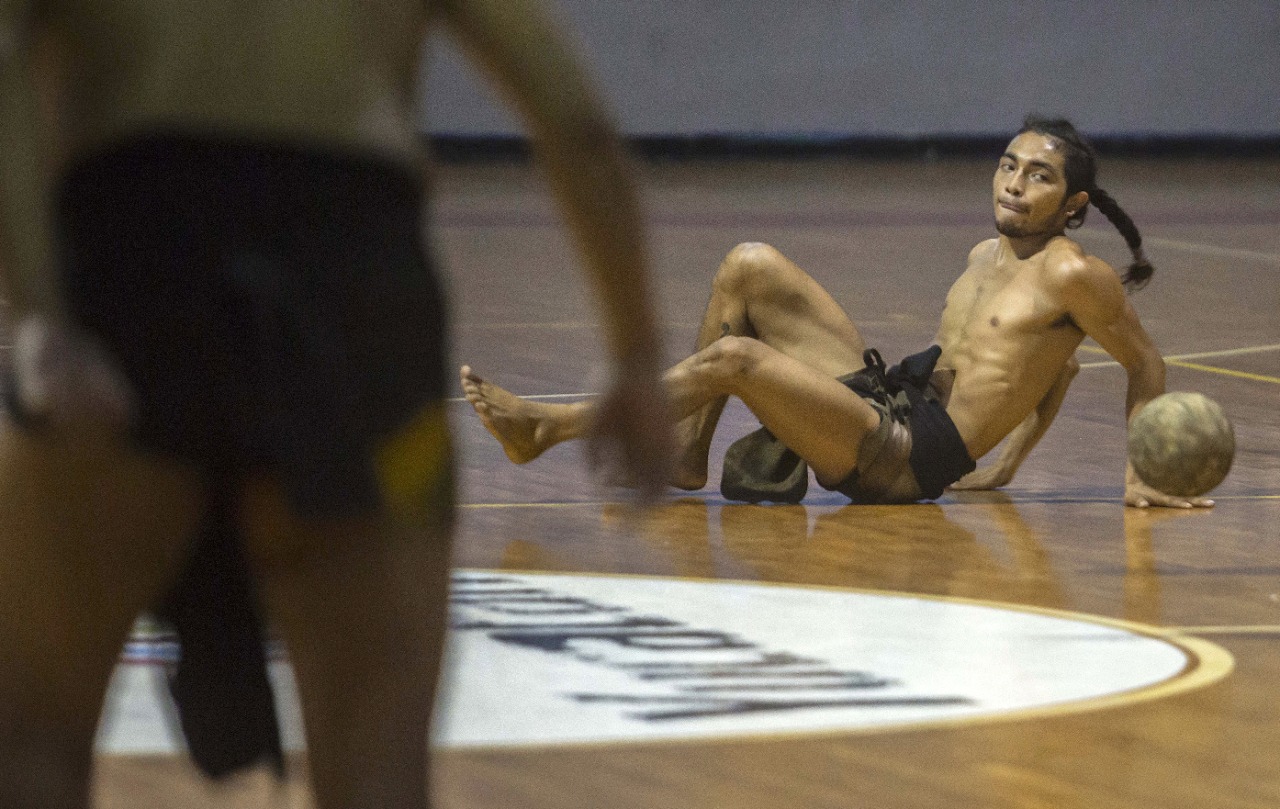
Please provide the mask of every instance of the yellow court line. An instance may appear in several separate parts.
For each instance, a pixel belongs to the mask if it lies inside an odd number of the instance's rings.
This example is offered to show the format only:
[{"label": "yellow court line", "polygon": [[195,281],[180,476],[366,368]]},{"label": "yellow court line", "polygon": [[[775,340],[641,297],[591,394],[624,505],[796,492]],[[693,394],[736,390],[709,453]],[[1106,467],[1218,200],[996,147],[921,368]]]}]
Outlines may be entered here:
[{"label": "yellow court line", "polygon": [[1165,364],[1196,370],[1269,383],[1280,384],[1280,377],[1276,377],[1239,371],[1194,363],[1167,359]]},{"label": "yellow court line", "polygon": [[1244,635],[1280,635],[1280,626],[1237,626],[1224,625],[1220,626],[1203,626],[1169,627],[1163,629],[1168,633],[1178,635],[1221,635],[1225,634]]},{"label": "yellow court line", "polygon": [[[1260,353],[1273,350],[1280,350],[1280,344],[1214,352],[1202,352],[1194,354],[1164,356],[1164,361],[1168,365],[1269,383],[1280,384],[1280,377],[1257,374],[1185,361],[1190,358],[1201,358],[1213,356],[1233,356],[1248,353]],[[1120,364],[1114,361],[1082,363],[1081,368],[1113,367]],[[1107,351],[1093,346],[1081,345],[1078,350],[1088,353],[1105,355]]]},{"label": "yellow court line", "polygon": [[1262,345],[1212,351],[1169,355],[1164,359],[1179,360],[1191,360],[1218,357],[1233,356],[1280,351],[1280,343],[1275,344]]},{"label": "yellow court line", "polygon": [[[1192,360],[1218,357],[1237,356],[1259,353],[1266,353],[1274,351],[1280,351],[1280,343],[1237,348],[1169,355],[1164,356],[1164,360]],[[1101,355],[1107,355],[1106,351],[1100,347],[1081,344],[1077,349],[1084,352]],[[1105,365],[1119,365],[1113,360],[1105,363],[1093,363],[1083,367],[1095,367]]]}]

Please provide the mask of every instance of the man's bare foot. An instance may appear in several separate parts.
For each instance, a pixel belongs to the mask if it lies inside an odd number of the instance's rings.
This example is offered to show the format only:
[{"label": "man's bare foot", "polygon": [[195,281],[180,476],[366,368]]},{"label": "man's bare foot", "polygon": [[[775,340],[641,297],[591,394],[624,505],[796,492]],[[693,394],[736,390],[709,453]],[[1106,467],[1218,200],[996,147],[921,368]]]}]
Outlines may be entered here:
[{"label": "man's bare foot", "polygon": [[508,458],[516,464],[523,464],[533,460],[557,442],[557,418],[564,415],[558,411],[570,409],[564,405],[551,405],[527,401],[475,375],[470,367],[463,365],[460,370],[460,381],[465,398],[473,407],[485,427],[501,444]]}]

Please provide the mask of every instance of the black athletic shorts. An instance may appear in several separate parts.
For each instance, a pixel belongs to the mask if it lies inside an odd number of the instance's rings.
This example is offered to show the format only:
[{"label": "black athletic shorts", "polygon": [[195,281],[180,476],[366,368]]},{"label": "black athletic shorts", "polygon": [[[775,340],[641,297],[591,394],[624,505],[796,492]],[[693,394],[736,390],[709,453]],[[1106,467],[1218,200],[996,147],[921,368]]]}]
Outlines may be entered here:
[{"label": "black athletic shorts", "polygon": [[[937,345],[911,356],[886,371],[877,351],[869,350],[863,355],[868,367],[839,380],[879,411],[882,418],[891,418],[909,427],[912,438],[909,464],[917,483],[921,499],[934,500],[941,496],[946,487],[977,467],[960,435],[929,381],[942,351]],[[829,488],[850,497],[854,502],[878,502],[875,498],[868,498],[858,485],[856,469],[847,479]]]},{"label": "black athletic shorts", "polygon": [[[919,491],[906,502],[941,497],[945,487],[975,468],[959,433],[929,382],[942,350],[936,346],[904,359],[900,364],[887,370],[877,350],[864,352],[865,368],[837,379],[873,406],[883,419],[894,420],[910,429],[912,443],[908,461]],[[721,492],[728,499],[755,503],[764,501],[798,503],[806,496],[809,469],[801,457],[783,445],[767,428],[761,428],[734,442],[726,452],[722,471]],[[843,494],[856,503],[886,503],[886,493],[864,490],[857,468],[840,482],[823,488]]]},{"label": "black athletic shorts", "polygon": [[[143,447],[186,460],[217,476],[264,469],[282,481],[299,513],[315,517],[359,516],[382,506],[377,459],[391,437],[414,429],[433,406],[439,416],[445,389],[445,306],[424,249],[421,181],[409,169],[372,159],[291,146],[180,136],[136,139],[99,152],[73,167],[59,188],[56,224],[66,301],[76,322],[103,341],[124,370],[137,396],[136,438]],[[442,431],[418,430],[443,443]]]}]

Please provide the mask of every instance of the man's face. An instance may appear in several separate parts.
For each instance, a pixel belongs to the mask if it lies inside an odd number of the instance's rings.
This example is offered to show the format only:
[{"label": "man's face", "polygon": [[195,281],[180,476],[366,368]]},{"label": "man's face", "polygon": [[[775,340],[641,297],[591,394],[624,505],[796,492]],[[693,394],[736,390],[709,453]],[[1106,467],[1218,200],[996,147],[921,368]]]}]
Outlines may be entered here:
[{"label": "man's face", "polygon": [[1070,214],[1066,211],[1066,183],[1064,169],[1065,162],[1062,143],[1053,138],[1033,132],[1025,132],[1013,139],[999,162],[993,181],[993,199],[997,232],[1008,237],[1022,237],[1056,233],[1062,231]]}]

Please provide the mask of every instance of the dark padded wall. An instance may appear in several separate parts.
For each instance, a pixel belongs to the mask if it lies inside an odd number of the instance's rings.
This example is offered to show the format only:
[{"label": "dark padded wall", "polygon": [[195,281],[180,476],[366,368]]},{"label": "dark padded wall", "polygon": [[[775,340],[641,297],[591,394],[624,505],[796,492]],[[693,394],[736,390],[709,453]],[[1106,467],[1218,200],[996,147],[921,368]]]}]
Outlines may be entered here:
[{"label": "dark padded wall", "polygon": [[[1121,136],[1266,137],[1280,135],[1280,1],[1094,0],[959,2],[828,0],[553,0],[552,11],[572,30],[626,134],[638,136],[861,137],[980,136],[1007,132],[1029,111],[1067,115],[1088,132]],[[493,102],[489,90],[447,44],[437,43],[423,68],[432,74],[431,92],[422,107],[424,133],[483,137],[517,134],[520,127]]]}]

